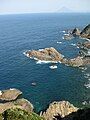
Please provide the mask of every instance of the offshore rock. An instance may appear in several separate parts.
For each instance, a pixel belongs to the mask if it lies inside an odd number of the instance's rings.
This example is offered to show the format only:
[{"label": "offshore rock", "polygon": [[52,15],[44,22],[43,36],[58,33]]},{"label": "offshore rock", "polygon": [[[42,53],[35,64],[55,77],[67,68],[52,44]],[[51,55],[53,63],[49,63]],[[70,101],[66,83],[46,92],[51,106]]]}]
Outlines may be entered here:
[{"label": "offshore rock", "polygon": [[35,58],[39,60],[48,61],[53,61],[51,62],[58,61],[62,61],[63,59],[63,55],[56,50],[55,48],[51,47],[50,48],[46,48],[41,50],[38,50],[26,51],[25,55],[26,53],[26,56],[33,58]]},{"label": "offshore rock", "polygon": [[48,109],[43,113],[42,113],[41,117],[42,115],[45,119],[46,120],[54,120],[55,116],[61,116],[59,117],[63,118],[73,112],[75,112],[79,109],[76,107],[75,107],[67,101],[61,101],[59,102],[54,102],[50,104]]}]

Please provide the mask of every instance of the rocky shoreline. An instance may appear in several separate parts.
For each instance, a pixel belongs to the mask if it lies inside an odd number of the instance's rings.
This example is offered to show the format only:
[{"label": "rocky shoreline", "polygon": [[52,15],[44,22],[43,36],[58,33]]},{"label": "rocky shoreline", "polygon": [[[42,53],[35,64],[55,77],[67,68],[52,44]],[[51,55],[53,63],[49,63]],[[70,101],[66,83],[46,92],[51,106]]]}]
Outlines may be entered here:
[{"label": "rocky shoreline", "polygon": [[[80,45],[78,42],[78,46],[80,49],[79,53],[76,58],[71,59],[65,58],[63,54],[62,53],[57,51],[56,49],[52,47],[39,50],[33,50],[29,51],[31,50],[25,52],[24,54],[28,57],[32,59],[43,61],[46,61],[54,63],[57,62],[62,63],[69,66],[77,67],[84,66],[90,64],[90,41],[84,43],[80,43]],[[85,38],[90,39],[90,25],[86,26],[81,32],[78,28],[76,28],[72,31],[71,32],[69,31],[68,37],[67,35],[65,36],[67,40],[67,38],[71,38],[70,39],[77,37]]]},{"label": "rocky shoreline", "polygon": [[67,34],[64,35],[64,39],[66,40],[70,40],[77,37],[80,38],[84,39],[88,39],[89,41],[90,37],[90,24],[88,25],[82,30],[78,29],[80,28],[75,28],[72,30],[68,30]]},{"label": "rocky shoreline", "polygon": [[[27,100],[23,98],[19,99],[17,97],[17,100],[6,102],[4,103],[0,103],[0,120],[90,120],[90,110],[89,108],[85,109],[78,108],[73,106],[72,104],[67,101],[61,101],[57,102],[55,101],[49,105],[49,106],[46,111],[42,112],[41,110],[40,114],[41,115],[39,115],[34,112],[34,108],[32,104]],[[8,91],[5,95],[5,98],[7,98],[6,96],[8,96]],[[20,90],[14,89],[18,91]],[[7,91],[9,90],[4,90]]]}]

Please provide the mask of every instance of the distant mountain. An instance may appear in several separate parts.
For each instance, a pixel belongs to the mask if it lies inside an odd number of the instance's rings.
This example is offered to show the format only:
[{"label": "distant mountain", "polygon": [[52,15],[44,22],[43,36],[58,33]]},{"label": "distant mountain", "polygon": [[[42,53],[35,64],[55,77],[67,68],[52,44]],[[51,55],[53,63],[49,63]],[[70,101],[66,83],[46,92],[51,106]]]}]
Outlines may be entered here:
[{"label": "distant mountain", "polygon": [[55,12],[64,13],[69,13],[74,12],[74,11],[66,7],[63,7],[61,8]]}]

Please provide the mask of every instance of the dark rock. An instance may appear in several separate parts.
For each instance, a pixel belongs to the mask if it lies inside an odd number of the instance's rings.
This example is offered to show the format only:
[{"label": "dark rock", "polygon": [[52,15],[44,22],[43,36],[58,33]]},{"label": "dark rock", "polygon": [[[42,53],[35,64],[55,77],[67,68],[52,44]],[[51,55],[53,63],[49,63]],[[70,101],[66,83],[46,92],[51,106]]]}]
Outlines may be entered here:
[{"label": "dark rock", "polygon": [[81,37],[90,39],[90,24],[88,25],[84,28],[80,34]]},{"label": "dark rock", "polygon": [[75,37],[80,36],[80,32],[82,32],[77,28],[75,28],[72,32],[71,34]]}]

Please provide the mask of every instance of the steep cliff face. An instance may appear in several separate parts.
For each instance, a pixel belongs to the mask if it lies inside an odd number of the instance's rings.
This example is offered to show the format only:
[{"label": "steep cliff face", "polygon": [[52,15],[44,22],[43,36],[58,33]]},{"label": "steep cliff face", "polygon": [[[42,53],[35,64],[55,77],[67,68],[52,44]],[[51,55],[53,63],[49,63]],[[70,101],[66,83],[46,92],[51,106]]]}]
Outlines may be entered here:
[{"label": "steep cliff face", "polygon": [[[59,117],[63,118],[73,112],[75,112],[79,109],[75,107],[67,101],[61,101],[59,102],[54,102],[50,104],[48,110],[47,108],[46,113],[45,111],[42,115],[45,119],[46,120],[54,120],[55,118],[55,116],[61,116]],[[56,118],[56,120],[57,120],[57,119]]]}]

